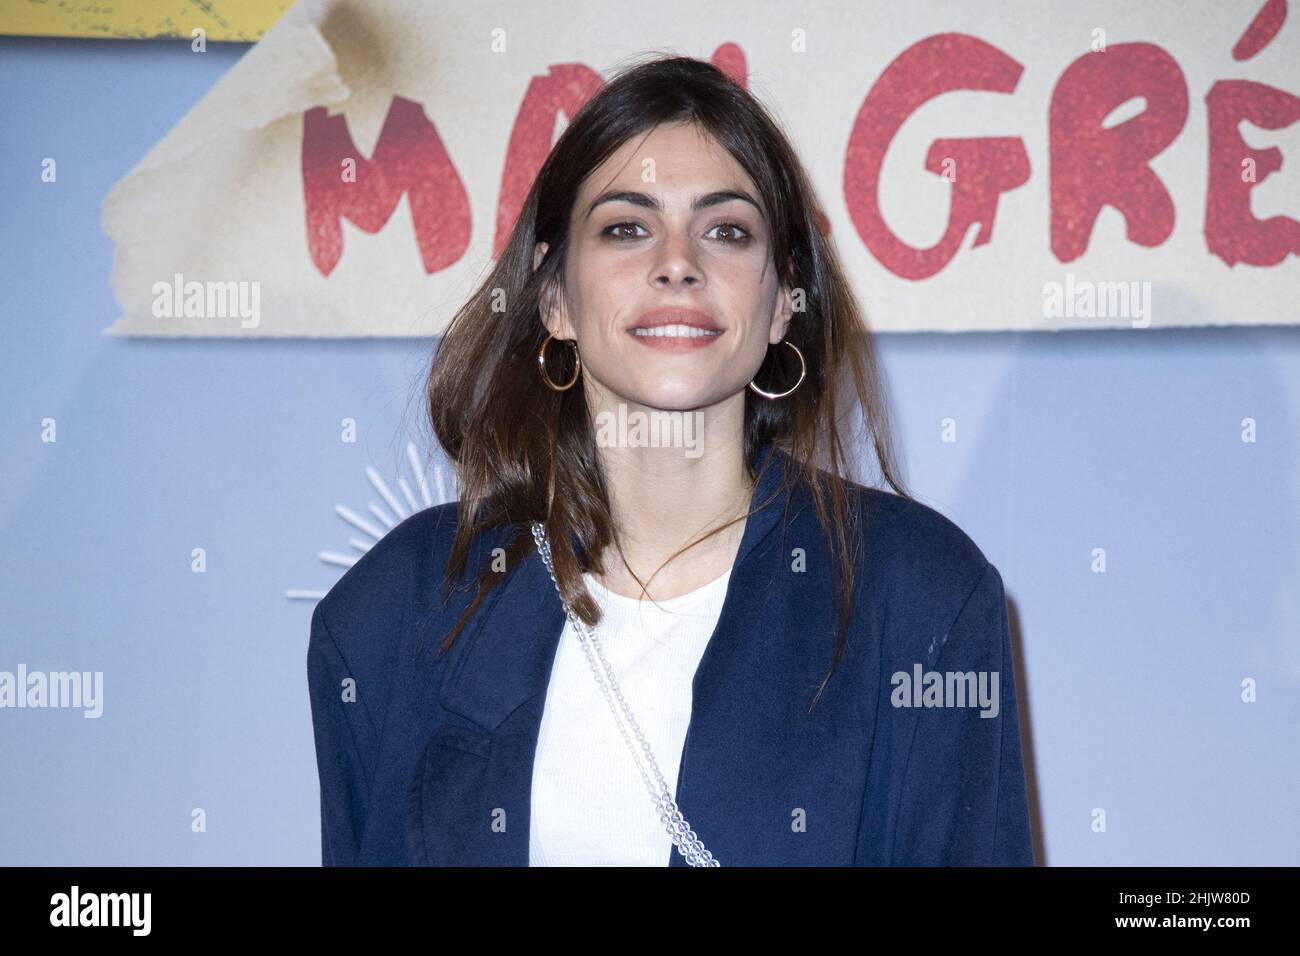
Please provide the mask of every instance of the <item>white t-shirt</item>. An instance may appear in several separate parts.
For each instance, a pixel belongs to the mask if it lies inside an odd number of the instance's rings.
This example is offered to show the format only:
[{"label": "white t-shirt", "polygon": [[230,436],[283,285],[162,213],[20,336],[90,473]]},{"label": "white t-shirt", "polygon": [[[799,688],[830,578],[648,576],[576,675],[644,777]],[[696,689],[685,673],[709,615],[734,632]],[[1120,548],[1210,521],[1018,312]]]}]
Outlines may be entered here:
[{"label": "white t-shirt", "polygon": [[[565,621],[547,690],[533,770],[529,851],[529,866],[667,866],[676,849],[657,815],[650,796],[570,622]],[[719,578],[687,594],[660,601],[639,600],[611,592],[590,575],[583,575],[587,586],[604,614],[595,632],[630,709],[649,745],[670,792],[676,794],[677,775],[691,713],[693,677],[720,615],[731,573],[730,569]],[[648,761],[642,758],[648,776],[655,781]],[[628,726],[628,734],[635,746],[636,737]]]}]

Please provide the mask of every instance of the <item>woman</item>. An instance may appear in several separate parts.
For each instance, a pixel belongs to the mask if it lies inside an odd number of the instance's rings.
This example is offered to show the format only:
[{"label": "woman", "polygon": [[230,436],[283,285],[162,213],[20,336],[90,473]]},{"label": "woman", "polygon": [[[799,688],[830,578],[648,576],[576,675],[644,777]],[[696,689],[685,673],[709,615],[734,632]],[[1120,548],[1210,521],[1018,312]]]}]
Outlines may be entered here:
[{"label": "woman", "polygon": [[[323,862],[327,865],[820,865],[1033,864],[1002,578],[975,544],[948,519],[909,498],[897,480],[873,348],[820,219],[810,183],[781,129],[748,93],[707,62],[659,57],[616,76],[573,117],[537,176],[506,249],[442,338],[427,383],[432,426],[457,470],[461,499],[408,517],[350,569],[315,609],[308,662],[321,790]],[[846,479],[845,385],[892,493]]]}]

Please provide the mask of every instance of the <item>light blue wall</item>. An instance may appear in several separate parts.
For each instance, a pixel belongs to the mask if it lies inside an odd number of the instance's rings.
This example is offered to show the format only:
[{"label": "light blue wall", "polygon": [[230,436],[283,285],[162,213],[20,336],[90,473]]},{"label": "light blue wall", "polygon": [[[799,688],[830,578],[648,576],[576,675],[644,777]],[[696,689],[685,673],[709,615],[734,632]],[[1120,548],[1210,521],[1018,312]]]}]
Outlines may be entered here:
[{"label": "light blue wall", "polygon": [[[246,50],[218,44],[198,56],[181,42],[0,40],[0,272],[4,287],[0,377],[0,669],[103,671],[104,716],[90,720],[71,710],[0,710],[0,864],[313,864],[319,861],[318,791],[304,668],[312,601],[287,598],[290,589],[326,590],[341,572],[317,559],[319,550],[347,551],[352,529],[333,512],[337,502],[363,513],[378,497],[363,473],[372,463],[389,482],[405,473],[405,442],[427,442],[418,391],[432,341],[115,340],[100,333],[118,315],[110,284],[113,249],[99,224],[104,195]],[[879,337],[910,488],[967,530],[1004,575],[1016,627],[1039,847],[1050,864],[1300,864],[1300,534],[1300,328]],[[360,423],[356,445],[338,440],[343,417]],[[58,159],[58,184],[40,182],[42,158]],[[1239,441],[1242,418],[1258,420],[1258,443]],[[940,442],[941,419],[957,419],[958,442]],[[1258,703],[1239,701],[1244,677],[1258,681]],[[1094,806],[1108,811],[1107,833],[1090,832]],[[57,420],[57,443],[39,441],[44,418]],[[1089,570],[1095,547],[1107,549],[1107,573]],[[206,809],[207,832],[191,833],[192,808]],[[207,573],[190,572],[194,547],[206,549]]]}]

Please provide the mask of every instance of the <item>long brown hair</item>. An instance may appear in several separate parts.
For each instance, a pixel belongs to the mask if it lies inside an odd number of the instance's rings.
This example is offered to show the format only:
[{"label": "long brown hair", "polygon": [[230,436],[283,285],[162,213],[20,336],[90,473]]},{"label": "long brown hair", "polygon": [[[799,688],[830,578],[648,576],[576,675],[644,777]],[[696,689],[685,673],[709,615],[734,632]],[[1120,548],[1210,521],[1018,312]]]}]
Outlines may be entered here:
[{"label": "long brown hair", "polygon": [[[758,509],[778,500],[797,482],[811,489],[818,518],[840,572],[841,628],[831,667],[813,699],[814,706],[843,655],[852,612],[855,564],[861,552],[861,530],[842,473],[851,460],[841,428],[842,386],[851,386],[882,476],[896,493],[906,496],[892,452],[884,391],[871,338],[833,247],[820,229],[820,212],[809,179],[780,125],[750,93],[709,62],[677,56],[657,55],[614,76],[572,118],[535,178],[509,240],[485,280],[453,318],[439,343],[427,381],[428,412],[438,440],[455,466],[459,486],[458,523],[443,588],[443,602],[463,574],[472,538],[483,529],[518,525],[504,555],[511,569],[536,549],[528,522],[542,520],[551,543],[554,570],[565,599],[588,626],[598,623],[601,611],[581,580],[582,572],[602,573],[606,547],[622,553],[583,388],[555,392],[538,375],[537,355],[549,333],[541,319],[543,298],[562,290],[571,211],[584,179],[629,139],[662,124],[693,122],[725,148],[751,177],[771,217],[768,225],[778,277],[801,298],[785,336],[804,354],[808,377],[790,396],[772,401],[745,390],[743,448],[752,481],[759,450],[769,441],[790,460],[783,483]],[[770,348],[756,379],[772,392],[787,389],[799,376],[797,356],[785,346]],[[438,650],[446,652],[491,589],[504,577],[487,562],[477,576],[476,594]],[[567,382],[574,371],[570,350],[553,344],[547,353],[552,381]],[[544,258],[534,270],[534,250],[541,241],[549,244]],[[742,518],[735,518],[686,547],[704,540]]]}]

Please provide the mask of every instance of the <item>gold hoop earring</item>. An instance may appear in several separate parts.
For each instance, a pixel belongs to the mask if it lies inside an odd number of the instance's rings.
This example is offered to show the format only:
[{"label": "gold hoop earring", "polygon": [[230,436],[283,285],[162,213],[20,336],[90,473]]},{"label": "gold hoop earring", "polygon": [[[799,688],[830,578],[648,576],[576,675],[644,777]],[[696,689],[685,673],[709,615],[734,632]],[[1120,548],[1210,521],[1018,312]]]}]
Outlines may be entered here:
[{"label": "gold hoop earring", "polygon": [[554,336],[552,332],[543,342],[538,354],[538,362],[541,376],[547,386],[556,391],[562,392],[568,390],[576,383],[581,371],[581,360],[576,343],[571,342],[575,357],[575,368],[572,379],[565,386],[557,386],[549,377],[546,366],[546,346]]},{"label": "gold hoop earring", "polygon": [[786,391],[778,393],[767,392],[757,387],[752,379],[748,386],[757,393],[768,399],[778,399],[790,395],[801,385],[806,376],[806,364],[800,350],[791,342],[784,340],[781,344],[787,345],[794,350],[799,359],[801,366],[800,377],[793,387]]}]

